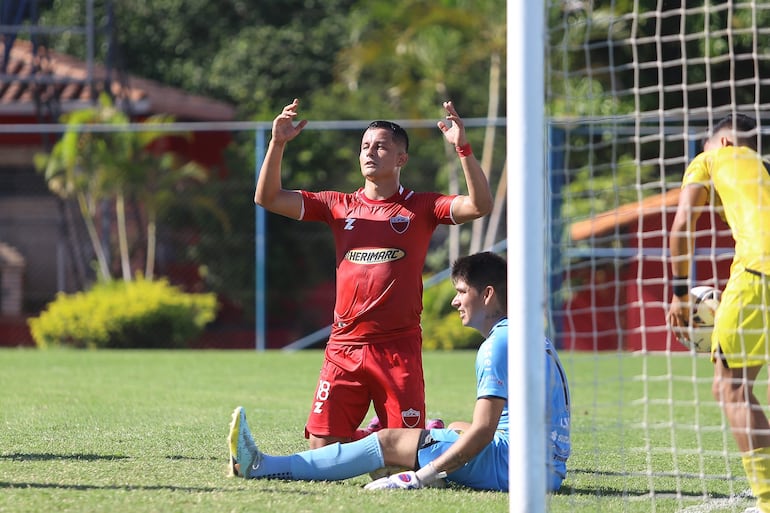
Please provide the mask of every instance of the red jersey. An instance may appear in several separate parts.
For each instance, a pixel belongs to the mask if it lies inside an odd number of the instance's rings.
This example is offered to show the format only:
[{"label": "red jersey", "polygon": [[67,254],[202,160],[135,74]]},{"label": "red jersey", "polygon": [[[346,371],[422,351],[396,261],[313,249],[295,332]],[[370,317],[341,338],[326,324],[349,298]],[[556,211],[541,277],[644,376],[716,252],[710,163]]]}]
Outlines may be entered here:
[{"label": "red jersey", "polygon": [[419,333],[422,307],[422,271],[432,235],[439,224],[456,224],[451,216],[451,204],[456,196],[437,193],[421,193],[408,190],[401,186],[396,194],[385,200],[369,200],[361,189],[352,194],[332,191],[314,192],[302,191],[303,207],[300,220],[325,222],[332,228],[336,249],[336,298],[330,342],[359,343],[373,343],[385,341],[414,332]]}]

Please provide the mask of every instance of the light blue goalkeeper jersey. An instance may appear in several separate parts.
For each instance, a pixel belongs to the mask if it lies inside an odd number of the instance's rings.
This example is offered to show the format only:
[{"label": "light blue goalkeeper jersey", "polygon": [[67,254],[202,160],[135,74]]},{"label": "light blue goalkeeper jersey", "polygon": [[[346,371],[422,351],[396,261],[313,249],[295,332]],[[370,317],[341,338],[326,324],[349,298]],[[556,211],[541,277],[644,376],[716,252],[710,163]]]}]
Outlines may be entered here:
[{"label": "light blue goalkeeper jersey", "polygon": [[508,360],[507,353],[508,331],[508,321],[506,317],[494,325],[485,341],[481,345],[477,353],[475,364],[477,383],[477,398],[486,397],[496,397],[506,399],[506,403],[503,409],[498,425],[498,430],[503,431],[507,434],[509,428],[508,395]]},{"label": "light blue goalkeeper jersey", "polygon": [[[488,397],[498,397],[506,400],[498,425],[498,429],[491,443],[464,466],[448,475],[447,479],[476,489],[508,491],[509,455],[508,363],[508,319],[503,319],[495,325],[479,348],[475,363],[477,386],[477,398]],[[546,398],[546,422],[548,427],[547,484],[548,491],[557,491],[566,475],[566,461],[570,454],[570,399],[566,376],[552,343],[545,338],[546,362],[545,372]],[[419,465],[423,467],[448,450],[462,435],[457,431],[450,429],[431,429],[431,443],[418,450]]]},{"label": "light blue goalkeeper jersey", "polygon": [[[571,451],[570,434],[570,396],[567,378],[557,353],[551,341],[545,338],[546,362],[546,419],[549,439],[547,461],[550,484],[549,489],[557,489],[566,475],[566,463]],[[503,319],[492,328],[488,337],[481,345],[476,357],[477,397],[485,397],[492,396],[508,399],[508,364],[507,353],[508,331],[508,319]],[[509,425],[509,414],[507,401],[498,424],[498,429],[508,435]]]},{"label": "light blue goalkeeper jersey", "polygon": [[567,378],[557,353],[550,340],[545,339],[546,361],[546,397],[547,415],[546,420],[550,429],[549,436],[549,476],[552,482],[551,489],[557,488],[556,483],[560,484],[566,475],[566,463],[571,451],[570,432],[570,396]]}]

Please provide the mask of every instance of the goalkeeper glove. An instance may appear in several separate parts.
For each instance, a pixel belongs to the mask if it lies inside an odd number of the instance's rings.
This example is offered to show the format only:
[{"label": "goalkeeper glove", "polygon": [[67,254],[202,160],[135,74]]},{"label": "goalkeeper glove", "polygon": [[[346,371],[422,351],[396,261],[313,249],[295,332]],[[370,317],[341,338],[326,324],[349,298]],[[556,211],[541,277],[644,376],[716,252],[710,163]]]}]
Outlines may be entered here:
[{"label": "goalkeeper glove", "polygon": [[430,485],[437,480],[446,476],[446,472],[437,472],[435,468],[431,463],[416,472],[412,471],[406,471],[378,479],[364,486],[366,490],[399,489],[418,489]]}]

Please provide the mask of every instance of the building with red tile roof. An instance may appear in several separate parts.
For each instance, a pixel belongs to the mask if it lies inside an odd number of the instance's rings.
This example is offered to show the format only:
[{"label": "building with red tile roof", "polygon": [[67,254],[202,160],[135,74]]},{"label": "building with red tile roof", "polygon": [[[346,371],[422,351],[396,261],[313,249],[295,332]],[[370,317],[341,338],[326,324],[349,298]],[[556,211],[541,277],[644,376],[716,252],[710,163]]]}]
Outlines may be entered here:
[{"label": "building with red tile roof", "polygon": [[[562,309],[556,309],[554,315],[560,327],[560,343],[562,347],[580,350],[680,351],[686,349],[673,338],[666,326],[665,317],[671,295],[669,266],[667,261],[669,229],[676,211],[680,190],[677,188],[624,205],[571,225],[569,232],[569,246],[573,251],[563,282],[568,297]],[[695,240],[696,250],[692,278],[699,284],[707,284],[722,289],[728,277],[734,244],[729,227],[718,215],[702,214],[698,220]]]},{"label": "building with red tile roof", "polygon": [[[60,114],[92,106],[101,93],[107,92],[121,109],[137,122],[156,114],[172,115],[177,122],[208,123],[212,128],[202,131],[191,131],[188,137],[169,136],[166,146],[209,169],[212,176],[222,178],[228,176],[223,153],[232,140],[231,132],[216,127],[218,122],[232,122],[236,116],[236,109],[228,103],[190,93],[147,79],[122,73],[99,64],[89,63],[26,41],[6,37],[5,41],[12,41],[10,48],[0,38],[0,56],[3,60],[0,70],[0,243],[23,259],[12,264],[14,272],[23,271],[22,291],[0,290],[0,297],[14,297],[14,306],[21,300],[26,313],[33,313],[53,298],[57,291],[73,292],[72,269],[76,251],[65,234],[77,229],[79,214],[49,191],[42,176],[35,169],[33,159],[36,154],[49,151],[61,132],[58,128]],[[18,322],[19,313],[0,311],[0,345],[30,342],[25,322]],[[18,283],[18,280],[0,280],[0,283]],[[18,327],[15,333],[8,325]]]}]

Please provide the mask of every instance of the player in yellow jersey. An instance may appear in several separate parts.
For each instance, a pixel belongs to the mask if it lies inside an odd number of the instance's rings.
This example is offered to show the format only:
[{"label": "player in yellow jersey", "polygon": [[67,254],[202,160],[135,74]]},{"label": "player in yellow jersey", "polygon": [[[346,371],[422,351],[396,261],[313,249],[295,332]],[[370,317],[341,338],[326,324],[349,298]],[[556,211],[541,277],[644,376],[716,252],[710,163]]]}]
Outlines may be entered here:
[{"label": "player in yellow jersey", "polygon": [[671,229],[669,243],[673,281],[673,296],[668,314],[668,322],[672,329],[686,336],[685,328],[691,319],[689,307],[689,269],[693,246],[693,234],[696,221],[706,205],[723,208],[722,216],[730,227],[735,241],[735,251],[729,278],[717,309],[711,351],[715,371],[712,391],[730,423],[752,491],[757,498],[757,507],[749,510],[770,513],[770,423],[753,391],[754,382],[763,366],[770,361],[770,175],[757,149],[759,134],[755,121],[746,115],[729,115],[718,123],[704,145],[704,151],[689,164],[684,175],[677,211]]}]

